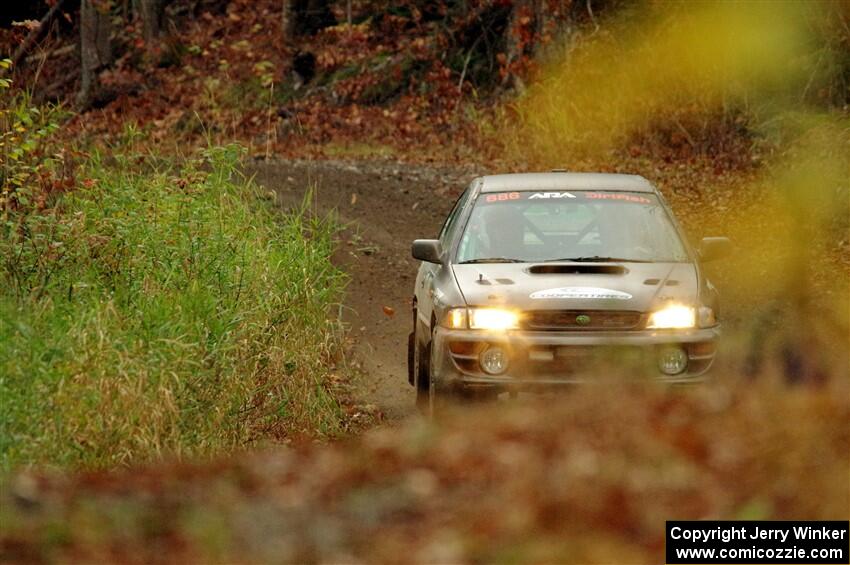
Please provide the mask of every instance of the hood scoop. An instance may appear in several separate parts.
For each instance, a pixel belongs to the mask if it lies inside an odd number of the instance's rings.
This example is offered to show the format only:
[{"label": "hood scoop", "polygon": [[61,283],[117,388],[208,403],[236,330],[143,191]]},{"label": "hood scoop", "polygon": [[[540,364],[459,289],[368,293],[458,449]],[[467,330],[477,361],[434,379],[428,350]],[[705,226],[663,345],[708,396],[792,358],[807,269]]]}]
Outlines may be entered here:
[{"label": "hood scoop", "polygon": [[619,265],[600,265],[578,264],[545,264],[543,265],[537,265],[533,266],[528,269],[528,274],[589,274],[620,275],[624,274],[628,271],[623,267]]}]

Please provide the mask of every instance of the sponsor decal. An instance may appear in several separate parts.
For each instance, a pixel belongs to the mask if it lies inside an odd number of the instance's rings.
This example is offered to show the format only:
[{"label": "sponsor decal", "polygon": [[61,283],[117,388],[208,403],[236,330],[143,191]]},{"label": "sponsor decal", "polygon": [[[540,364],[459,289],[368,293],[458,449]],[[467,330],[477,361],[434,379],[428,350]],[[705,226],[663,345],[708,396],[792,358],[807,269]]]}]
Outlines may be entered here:
[{"label": "sponsor decal", "polygon": [[527,199],[551,199],[572,198],[576,198],[576,196],[569,192],[537,192],[539,193],[534,193]]},{"label": "sponsor decal", "polygon": [[594,287],[560,287],[535,292],[530,294],[530,298],[535,299],[603,299],[628,300],[632,298],[631,294],[624,292],[610,289]]},{"label": "sponsor decal", "polygon": [[518,201],[543,200],[569,200],[605,202],[617,202],[641,204],[653,204],[653,200],[635,193],[595,191],[576,191],[572,192],[560,191],[523,192],[513,191],[508,192],[489,193],[482,195],[483,202],[488,204]]},{"label": "sponsor decal", "polygon": [[517,192],[512,192],[508,193],[499,193],[489,194],[485,197],[486,202],[494,202],[516,200],[520,199],[520,194]]},{"label": "sponsor decal", "polygon": [[595,200],[611,200],[645,204],[652,204],[651,200],[645,197],[627,193],[601,192],[585,192],[584,194],[586,199]]}]

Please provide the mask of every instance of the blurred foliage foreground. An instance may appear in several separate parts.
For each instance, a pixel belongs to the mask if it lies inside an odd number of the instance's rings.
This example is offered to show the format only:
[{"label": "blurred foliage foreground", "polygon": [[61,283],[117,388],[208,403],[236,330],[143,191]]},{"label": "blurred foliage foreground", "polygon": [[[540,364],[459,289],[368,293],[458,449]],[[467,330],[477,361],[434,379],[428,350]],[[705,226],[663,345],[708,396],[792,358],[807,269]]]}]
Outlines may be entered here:
[{"label": "blurred foliage foreground", "polygon": [[338,328],[328,317],[328,308],[339,300],[343,277],[329,264],[334,226],[296,212],[284,216],[270,205],[265,194],[237,172],[241,151],[237,146],[213,147],[179,165],[117,146],[105,154],[58,148],[51,134],[59,127],[55,108],[31,106],[26,96],[2,91],[2,194],[0,220],[0,469],[35,463],[95,467],[159,458],[165,454],[198,455],[216,453],[267,438],[334,436],[343,429],[343,415],[331,373],[340,342]]},{"label": "blurred foliage foreground", "polygon": [[513,106],[517,112],[507,151],[540,169],[578,163],[584,168],[641,173],[660,186],[690,235],[727,235],[736,244],[733,256],[704,267],[720,291],[726,341],[721,349],[743,360],[718,372],[756,374],[778,370],[790,381],[811,383],[850,378],[846,348],[850,328],[847,273],[850,266],[850,72],[850,13],[847,2],[651,2],[615,15],[596,33],[556,44],[543,58],[540,74]]},{"label": "blurred foliage foreground", "polygon": [[850,420],[845,390],[783,389],[764,382],[740,388],[723,383],[687,391],[609,383],[580,389],[546,404],[520,402],[474,408],[449,415],[441,422],[409,421],[403,428],[372,431],[352,443],[271,451],[206,465],[180,464],[128,471],[77,475],[21,474],[5,483],[0,513],[0,556],[6,561],[235,562],[397,562],[400,556],[410,562],[564,562],[629,563],[662,561],[665,519],[842,519],[847,517]]}]

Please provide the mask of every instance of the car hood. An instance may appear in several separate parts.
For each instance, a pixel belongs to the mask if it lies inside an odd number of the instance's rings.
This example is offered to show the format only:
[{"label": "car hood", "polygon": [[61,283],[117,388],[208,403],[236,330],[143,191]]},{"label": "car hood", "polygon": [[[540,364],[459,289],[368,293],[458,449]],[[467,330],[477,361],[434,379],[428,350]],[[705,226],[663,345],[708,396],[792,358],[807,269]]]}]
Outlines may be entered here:
[{"label": "car hood", "polygon": [[669,300],[695,305],[698,293],[698,281],[695,266],[690,263],[625,263],[564,263],[522,264],[508,263],[452,265],[456,280],[468,306],[498,306],[530,310],[562,310],[573,309],[647,311],[656,308],[660,302]]}]

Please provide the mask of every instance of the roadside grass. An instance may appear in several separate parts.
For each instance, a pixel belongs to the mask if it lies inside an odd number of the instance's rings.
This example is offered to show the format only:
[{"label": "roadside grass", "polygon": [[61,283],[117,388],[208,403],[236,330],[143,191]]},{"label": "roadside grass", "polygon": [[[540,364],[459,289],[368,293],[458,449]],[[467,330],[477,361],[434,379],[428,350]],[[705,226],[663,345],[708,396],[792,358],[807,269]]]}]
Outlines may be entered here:
[{"label": "roadside grass", "polygon": [[365,142],[350,142],[344,143],[330,142],[324,145],[323,148],[326,155],[331,158],[374,159],[382,159],[391,158],[397,156],[396,150],[390,145],[383,143],[375,143],[367,141]]},{"label": "roadside grass", "polygon": [[330,264],[335,226],[329,220],[310,217],[303,210],[281,215],[257,186],[239,174],[240,147],[212,147],[179,165],[118,150],[108,157],[94,152],[79,174],[83,184],[40,213],[23,214],[4,223],[0,240],[0,469],[29,464],[106,467],[168,456],[209,455],[271,438],[336,436],[343,430],[343,416],[331,371],[341,343],[341,333],[327,313],[340,298],[345,278]]}]

